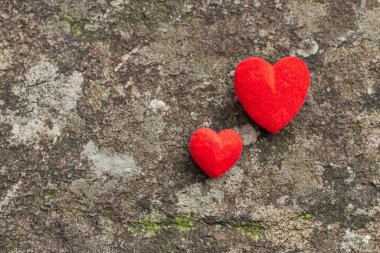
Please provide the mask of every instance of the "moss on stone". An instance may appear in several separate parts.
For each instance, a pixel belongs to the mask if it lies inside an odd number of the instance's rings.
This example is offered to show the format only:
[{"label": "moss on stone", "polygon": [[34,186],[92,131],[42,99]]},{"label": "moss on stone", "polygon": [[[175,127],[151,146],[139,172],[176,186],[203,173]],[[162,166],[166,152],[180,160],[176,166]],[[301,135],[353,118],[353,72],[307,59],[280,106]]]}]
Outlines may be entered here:
[{"label": "moss on stone", "polygon": [[156,222],[152,221],[148,219],[141,219],[143,220],[139,220],[138,224],[142,226],[144,231],[147,236],[151,236],[155,235],[161,230],[161,226]]},{"label": "moss on stone", "polygon": [[131,221],[127,223],[127,229],[130,234],[134,236],[152,236],[157,235],[161,231],[166,228],[166,229],[171,227],[176,229],[181,232],[186,232],[195,228],[194,227],[190,214],[179,214],[175,216],[171,223],[168,219],[163,219],[157,211],[153,211],[153,212],[149,214],[146,218],[142,218],[135,221]]},{"label": "moss on stone", "polygon": [[74,36],[79,37],[81,34],[81,28],[79,22],[75,21],[73,17],[69,15],[66,15],[66,22],[68,25],[71,31],[74,35]]},{"label": "moss on stone", "polygon": [[141,231],[139,231],[138,227],[134,225],[131,223],[129,223],[127,229],[128,232],[134,236],[140,236],[142,235]]},{"label": "moss on stone", "polygon": [[129,222],[127,230],[134,236],[139,236],[143,235],[148,236],[153,236],[157,234],[162,229],[161,227],[161,223],[158,217],[158,212],[154,211],[153,212],[149,214],[147,218],[143,218],[136,221]]},{"label": "moss on stone", "polygon": [[240,226],[237,227],[237,230],[242,234],[246,236],[247,236],[253,240],[259,240],[264,234],[268,229],[266,225],[261,221],[255,221],[253,222],[245,223]]},{"label": "moss on stone", "polygon": [[297,216],[297,218],[304,220],[306,220],[310,221],[314,219],[314,214],[306,212],[302,213],[299,213]]},{"label": "moss on stone", "polygon": [[186,232],[190,230],[194,229],[193,223],[190,214],[179,214],[175,216],[172,226],[181,232]]},{"label": "moss on stone", "polygon": [[50,201],[52,199],[56,198],[58,195],[58,191],[54,189],[49,189],[44,191],[44,196],[43,196],[45,200],[46,201]]}]

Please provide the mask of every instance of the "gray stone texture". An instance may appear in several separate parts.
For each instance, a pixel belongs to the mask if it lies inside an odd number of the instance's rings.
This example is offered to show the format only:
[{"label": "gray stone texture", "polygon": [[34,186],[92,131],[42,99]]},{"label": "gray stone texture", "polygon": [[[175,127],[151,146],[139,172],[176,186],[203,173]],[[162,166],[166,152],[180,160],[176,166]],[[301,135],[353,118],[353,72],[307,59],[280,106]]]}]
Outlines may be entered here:
[{"label": "gray stone texture", "polygon": [[[375,0],[128,0],[0,0],[0,252],[92,252],[96,253],[219,252],[302,252],[306,253],[337,252],[376,253],[380,252],[380,21],[380,1]],[[234,67],[245,57],[259,56],[272,63],[288,55],[295,55],[303,59],[310,68],[312,80],[306,103],[294,120],[278,135],[270,135],[250,120],[235,97],[233,86]],[[218,131],[227,128],[238,130],[245,141],[242,157],[232,170],[220,179],[210,179],[196,166],[189,155],[188,142],[192,133],[203,125]]]}]

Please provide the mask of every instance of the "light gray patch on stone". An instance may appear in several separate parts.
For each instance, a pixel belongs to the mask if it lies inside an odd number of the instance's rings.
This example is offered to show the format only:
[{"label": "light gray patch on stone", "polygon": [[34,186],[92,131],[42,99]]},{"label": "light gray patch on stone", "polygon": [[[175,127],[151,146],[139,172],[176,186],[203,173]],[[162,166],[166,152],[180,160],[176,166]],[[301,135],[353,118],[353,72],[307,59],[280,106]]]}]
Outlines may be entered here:
[{"label": "light gray patch on stone", "polygon": [[328,8],[326,4],[321,4],[310,0],[304,1],[289,1],[289,6],[291,11],[289,16],[285,16],[287,23],[292,24],[296,23],[299,27],[303,27],[299,32],[303,35],[311,35],[314,33],[320,31],[319,26],[321,19],[325,17],[327,13]]},{"label": "light gray patch on stone", "polygon": [[0,48],[0,71],[2,70],[6,70],[10,67],[12,63],[11,54],[9,50],[1,50]]},{"label": "light gray patch on stone", "polygon": [[366,248],[368,248],[369,247],[372,240],[372,239],[371,235],[364,235],[358,234],[353,231],[349,230],[348,228],[345,232],[344,240],[341,244],[341,248],[346,252],[364,252]]},{"label": "light gray patch on stone", "polygon": [[177,206],[179,211],[185,213],[195,213],[201,216],[214,216],[222,213],[223,208],[224,194],[224,189],[214,188],[206,190],[202,184],[196,183],[186,188],[177,194],[178,204]]},{"label": "light gray patch on stone", "polygon": [[100,28],[102,23],[108,18],[110,14],[109,12],[103,13],[104,12],[100,12],[90,17],[89,18],[89,22],[87,22],[84,26],[85,29],[92,32],[96,31]]},{"label": "light gray patch on stone", "polygon": [[191,112],[190,115],[191,119],[193,120],[197,120],[199,114],[195,112]]},{"label": "light gray patch on stone", "polygon": [[369,39],[376,40],[380,40],[380,7],[378,7],[371,10],[367,10],[361,14],[361,18],[359,22],[359,32],[363,33],[364,37]]},{"label": "light gray patch on stone", "polygon": [[[52,64],[47,61],[41,61],[40,63],[30,69],[29,70],[25,76],[24,80],[27,85],[24,86],[28,87],[33,86],[37,86],[46,82],[52,81],[57,75],[58,67]],[[15,92],[17,95],[17,87],[15,87]],[[20,92],[24,91],[23,88]]]},{"label": "light gray patch on stone", "polygon": [[14,94],[22,98],[19,104],[21,109],[16,111],[7,111],[0,115],[0,121],[7,123],[12,125],[12,135],[9,141],[13,144],[36,144],[41,138],[46,137],[55,141],[58,136],[60,136],[62,129],[68,124],[70,116],[76,107],[76,102],[82,93],[82,85],[84,78],[80,72],[74,71],[71,75],[67,76],[58,73],[59,68],[45,59],[33,67],[29,69],[23,77],[20,77],[17,83],[13,85],[12,90]]},{"label": "light gray patch on stone", "polygon": [[346,183],[350,183],[354,182],[355,178],[356,178],[356,174],[352,168],[348,166],[346,167],[348,168],[346,168],[349,175],[350,176],[346,179],[345,180]]},{"label": "light gray patch on stone", "polygon": [[44,122],[39,119],[32,119],[25,124],[21,125],[17,123],[13,124],[13,129],[12,127],[11,133],[19,139],[17,140],[23,143],[27,143],[32,141],[41,135],[55,139],[54,138],[61,135],[61,131],[59,126],[55,124],[51,129],[45,122]]},{"label": "light gray patch on stone", "polygon": [[364,208],[360,207],[360,206],[356,208],[357,209],[353,212],[355,216],[356,215],[360,216],[365,215],[369,217],[376,217],[380,212],[380,199],[378,199],[374,201],[374,206],[373,206],[369,208]]},{"label": "light gray patch on stone", "polygon": [[170,107],[166,105],[166,103],[164,101],[156,99],[152,99],[154,100],[151,100],[149,106],[150,104],[150,106],[153,110],[155,112],[162,111],[166,111],[170,109]]},{"label": "light gray patch on stone", "polygon": [[380,145],[380,128],[375,128],[373,129],[372,129],[368,131],[369,133],[368,139],[370,140],[371,144],[371,146],[378,148]]},{"label": "light gray patch on stone", "polygon": [[238,127],[234,127],[233,130],[235,130],[242,138],[244,146],[252,144],[256,142],[257,138],[261,133],[260,132],[255,130],[251,124],[245,124],[245,125]]},{"label": "light gray patch on stone", "polygon": [[287,200],[289,199],[289,196],[287,195],[286,195],[279,197],[276,201],[277,203],[281,205],[285,205]]},{"label": "light gray patch on stone", "polygon": [[214,216],[223,215],[225,209],[227,204],[225,201],[225,194],[233,194],[240,191],[244,186],[242,182],[244,178],[244,171],[240,167],[235,165],[223,176],[217,179],[210,180],[204,183],[196,183],[187,187],[176,194],[178,201],[177,207],[179,212],[188,213],[193,213],[202,217],[207,216]]},{"label": "light gray patch on stone", "polygon": [[22,183],[22,181],[20,180],[9,189],[4,196],[1,197],[0,202],[0,212],[2,212],[4,207],[5,207],[12,203],[11,202],[17,195],[17,191],[19,190]]},{"label": "light gray patch on stone", "polygon": [[78,97],[82,90],[81,87],[82,82],[83,83],[84,79],[81,73],[77,71],[74,71],[65,84],[63,88],[63,93],[66,94],[65,101],[63,101],[64,107],[65,105],[64,110],[66,112],[72,111],[71,110],[75,109]]},{"label": "light gray patch on stone", "polygon": [[125,4],[129,4],[129,0],[125,1],[123,0],[114,0],[110,2],[110,5],[113,7],[117,10],[121,10],[123,9]]},{"label": "light gray patch on stone", "polygon": [[375,88],[375,84],[370,84],[367,89],[367,93],[370,95],[374,95],[376,92]]},{"label": "light gray patch on stone", "polygon": [[203,122],[201,126],[204,127],[205,127],[209,128],[212,124],[212,120],[210,119],[206,120],[208,121]]},{"label": "light gray patch on stone", "polygon": [[235,245],[231,246],[228,252],[229,253],[237,253],[248,252],[252,252],[252,250],[250,246],[246,245]]},{"label": "light gray patch on stone", "polygon": [[97,176],[102,176],[107,174],[109,175],[124,176],[128,174],[136,174],[140,173],[141,169],[137,167],[134,160],[131,156],[123,155],[121,156],[108,154],[99,150],[97,146],[91,141],[84,146],[84,150],[82,151],[81,155],[87,158],[91,161],[92,165],[91,167]]},{"label": "light gray patch on stone", "polygon": [[307,39],[303,41],[300,46],[302,47],[296,50],[298,54],[304,57],[308,57],[314,55],[318,53],[319,47],[318,43],[315,40],[311,39]]},{"label": "light gray patch on stone", "polygon": [[274,0],[275,6],[277,9],[282,9],[282,2],[281,4],[280,0]]}]

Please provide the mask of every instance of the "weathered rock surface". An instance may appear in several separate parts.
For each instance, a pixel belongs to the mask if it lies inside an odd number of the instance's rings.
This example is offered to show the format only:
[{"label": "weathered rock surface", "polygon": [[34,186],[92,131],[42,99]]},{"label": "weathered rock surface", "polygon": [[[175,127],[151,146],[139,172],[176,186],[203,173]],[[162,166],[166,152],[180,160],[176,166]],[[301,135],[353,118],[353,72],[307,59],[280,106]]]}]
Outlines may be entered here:
[{"label": "weathered rock surface", "polygon": [[[380,107],[380,2],[376,0],[347,1],[307,0],[159,0],[155,1],[111,0],[78,1],[70,0],[1,0],[0,9],[0,252],[235,252],[380,252]],[[273,63],[287,55],[297,55],[307,63],[312,73],[311,89],[304,107],[288,127],[275,136],[268,134],[249,119],[235,97],[232,80],[234,67],[245,57],[259,56]],[[233,170],[218,180],[208,179],[191,159],[188,150],[189,136],[202,125],[217,130],[232,128],[241,132],[245,144],[242,157]]]}]

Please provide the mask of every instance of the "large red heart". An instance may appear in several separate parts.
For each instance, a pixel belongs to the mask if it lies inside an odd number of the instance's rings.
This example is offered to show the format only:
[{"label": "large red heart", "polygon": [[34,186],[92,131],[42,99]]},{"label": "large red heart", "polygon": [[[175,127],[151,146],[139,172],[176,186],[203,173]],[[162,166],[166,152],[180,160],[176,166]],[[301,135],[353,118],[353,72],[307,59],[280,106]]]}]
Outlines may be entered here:
[{"label": "large red heart", "polygon": [[245,110],[252,119],[259,125],[274,134],[277,133],[287,125],[295,116],[301,108],[306,98],[310,83],[310,74],[308,68],[304,62],[296,57],[287,57],[282,59],[275,64],[273,66],[261,58],[253,57],[242,61],[237,67],[235,71],[234,84],[237,97]]},{"label": "large red heart", "polygon": [[208,128],[199,128],[193,135],[190,140],[190,153],[194,160],[203,171],[209,176],[213,178],[218,178],[229,170],[238,160],[241,154],[243,146],[241,138],[235,131],[227,129],[217,133]]}]

